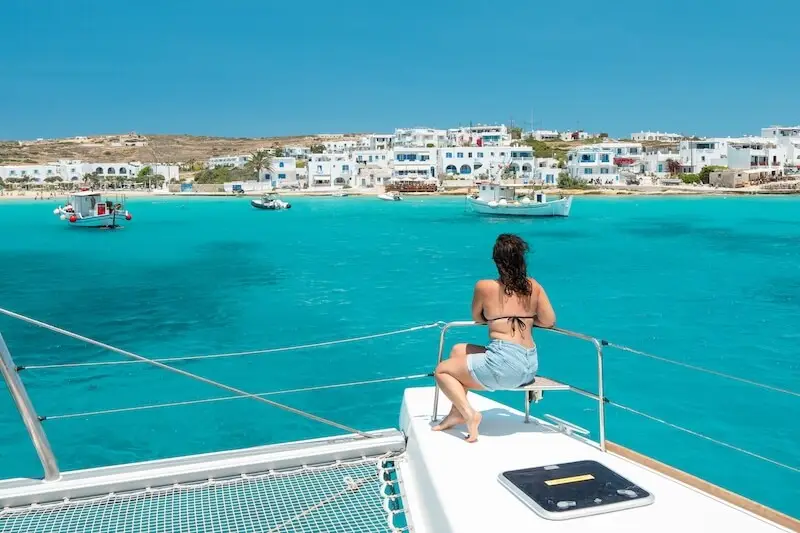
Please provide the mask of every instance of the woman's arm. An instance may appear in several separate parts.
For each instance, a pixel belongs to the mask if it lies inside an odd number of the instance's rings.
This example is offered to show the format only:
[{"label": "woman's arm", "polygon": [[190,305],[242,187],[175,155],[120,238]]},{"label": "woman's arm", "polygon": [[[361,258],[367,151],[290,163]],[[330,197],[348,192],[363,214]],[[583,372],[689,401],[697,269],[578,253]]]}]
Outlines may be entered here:
[{"label": "woman's arm", "polygon": [[482,286],[482,282],[478,281],[475,286],[473,294],[471,315],[474,322],[482,324],[486,322],[483,316],[483,307]]},{"label": "woman's arm", "polygon": [[534,325],[545,328],[551,328],[555,326],[556,316],[548,297],[543,287],[535,281],[538,294],[536,314],[536,318],[534,321]]}]

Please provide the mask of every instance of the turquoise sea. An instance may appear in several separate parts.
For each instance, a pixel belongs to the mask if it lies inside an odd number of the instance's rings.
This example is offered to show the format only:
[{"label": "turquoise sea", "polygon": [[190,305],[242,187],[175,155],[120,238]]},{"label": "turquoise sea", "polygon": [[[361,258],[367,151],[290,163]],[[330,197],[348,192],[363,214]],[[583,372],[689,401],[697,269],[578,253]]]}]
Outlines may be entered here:
[{"label": "turquoise sea", "polygon": [[[133,221],[121,231],[69,229],[52,214],[53,202],[5,202],[0,205],[0,305],[149,357],[232,352],[303,344],[382,332],[431,322],[468,319],[473,281],[494,275],[490,248],[499,232],[517,232],[531,243],[530,272],[545,286],[557,312],[559,325],[662,356],[800,392],[800,200],[795,198],[576,198],[570,219],[514,220],[483,218],[465,212],[463,199],[423,197],[395,203],[366,198],[292,198],[293,209],[283,212],[256,211],[243,199],[154,198],[130,200]],[[73,469],[331,435],[338,431],[248,399],[44,421],[62,469]],[[800,399],[608,348],[606,352],[606,393],[613,401],[800,469]],[[256,393],[422,373],[433,369],[439,330],[430,329],[396,336],[313,349],[175,363],[179,367]],[[608,438],[800,518],[800,474],[609,406]],[[144,364],[29,370],[21,374],[39,414],[49,416],[225,396],[223,391]],[[432,384],[428,379],[279,395],[270,398],[364,430],[396,426],[404,386]],[[18,365],[117,360],[121,357],[0,316],[0,328]],[[594,350],[586,343],[539,331],[540,373],[595,391],[596,387]],[[0,404],[0,477],[41,476],[41,469],[9,396],[1,391]],[[582,397],[553,392],[534,408],[535,414],[551,413],[590,428],[597,439],[596,404]],[[449,341],[480,341],[485,332],[478,328],[453,332]],[[496,399],[521,408],[519,395],[496,393]]]}]

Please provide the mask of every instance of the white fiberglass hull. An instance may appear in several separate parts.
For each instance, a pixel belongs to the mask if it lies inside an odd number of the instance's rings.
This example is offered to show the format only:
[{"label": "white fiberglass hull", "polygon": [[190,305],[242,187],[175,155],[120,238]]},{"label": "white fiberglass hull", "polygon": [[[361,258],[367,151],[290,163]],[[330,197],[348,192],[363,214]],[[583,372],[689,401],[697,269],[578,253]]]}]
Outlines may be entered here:
[{"label": "white fiberglass hull", "polygon": [[127,211],[123,212],[119,212],[115,214],[111,214],[88,216],[83,217],[79,216],[72,222],[70,218],[72,213],[65,212],[59,213],[59,218],[67,225],[75,227],[121,227],[126,221]]},{"label": "white fiberglass hull", "polygon": [[396,197],[392,195],[388,194],[381,194],[377,195],[377,197],[382,200],[387,201],[398,201],[402,200],[402,198],[398,196]]},{"label": "white fiberglass hull", "polygon": [[467,202],[472,210],[477,213],[498,216],[544,217],[568,217],[570,212],[573,197],[571,196],[558,200],[549,201],[542,203],[538,203],[534,202],[502,205],[501,204],[493,205],[471,197],[467,197]]}]

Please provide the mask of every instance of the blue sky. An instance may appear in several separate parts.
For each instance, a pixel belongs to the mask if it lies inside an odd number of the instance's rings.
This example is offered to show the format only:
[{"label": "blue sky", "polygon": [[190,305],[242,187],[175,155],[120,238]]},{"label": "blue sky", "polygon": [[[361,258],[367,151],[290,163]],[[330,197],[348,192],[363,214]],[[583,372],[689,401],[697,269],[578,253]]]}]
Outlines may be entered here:
[{"label": "blue sky", "polygon": [[536,128],[601,130],[618,137],[646,128],[702,135],[742,135],[774,123],[800,124],[800,71],[798,67],[800,0],[767,0],[763,2],[682,0],[646,1],[497,2],[466,0],[405,0],[400,3],[359,0],[286,2],[267,0],[143,0],[116,2],[105,0],[1,0],[0,5],[0,140],[123,132],[176,133],[235,136],[269,136],[320,132],[389,131],[396,127],[422,125],[445,127],[472,122],[514,122],[528,129],[532,112]]}]

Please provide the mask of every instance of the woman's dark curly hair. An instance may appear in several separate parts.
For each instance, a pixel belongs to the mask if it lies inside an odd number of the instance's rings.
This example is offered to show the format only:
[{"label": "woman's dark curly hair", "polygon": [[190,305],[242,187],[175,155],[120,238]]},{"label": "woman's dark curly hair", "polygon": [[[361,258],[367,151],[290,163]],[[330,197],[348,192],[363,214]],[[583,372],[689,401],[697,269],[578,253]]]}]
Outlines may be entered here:
[{"label": "woman's dark curly hair", "polygon": [[519,236],[512,234],[500,234],[497,239],[493,251],[493,259],[496,264],[502,285],[507,296],[517,295],[521,297],[529,297],[532,293],[532,288],[527,275],[527,268],[525,256],[528,250],[528,244]]}]

